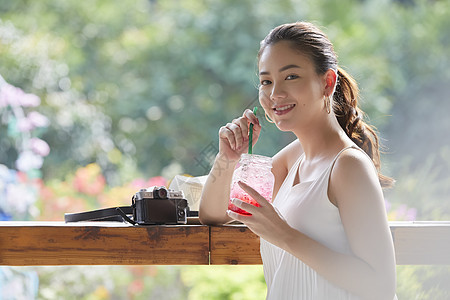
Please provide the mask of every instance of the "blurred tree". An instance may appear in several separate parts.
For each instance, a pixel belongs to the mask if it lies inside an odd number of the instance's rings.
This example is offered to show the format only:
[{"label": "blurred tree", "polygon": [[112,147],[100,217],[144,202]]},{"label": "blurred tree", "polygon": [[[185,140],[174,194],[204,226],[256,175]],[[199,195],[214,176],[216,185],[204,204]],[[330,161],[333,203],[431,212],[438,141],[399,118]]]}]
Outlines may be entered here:
[{"label": "blurred tree", "polygon": [[388,12],[377,20],[382,36],[382,46],[376,51],[384,56],[391,67],[383,93],[392,102],[391,119],[381,127],[387,140],[389,159],[392,171],[397,180],[397,187],[387,195],[399,203],[406,203],[419,209],[418,219],[427,220],[445,220],[450,218],[450,203],[448,197],[450,190],[450,143],[447,137],[450,130],[450,121],[447,117],[447,112],[450,108],[450,102],[445,100],[450,92],[449,84],[450,78],[449,58],[450,38],[448,31],[450,27],[450,3],[446,1],[413,1],[414,5],[394,5],[392,10],[384,10]]},{"label": "blurred tree", "polygon": [[[2,38],[2,73],[13,83],[41,95],[45,102],[41,110],[52,116],[52,125],[44,136],[54,150],[44,166],[45,178],[60,177],[76,166],[95,161],[101,165],[111,185],[134,176],[137,169],[149,175],[164,173],[163,168],[174,163],[181,166],[174,170],[204,175],[207,171],[203,148],[215,143],[218,127],[243,111],[257,94],[255,78],[255,57],[259,41],[271,25],[263,29],[258,14],[248,16],[247,12],[255,10],[256,5],[247,1],[186,1],[182,3],[135,1],[116,2],[100,1],[89,3],[74,1],[59,2],[47,0],[38,3],[24,1],[0,4],[2,15],[2,29],[10,31]],[[284,139],[274,135],[261,149],[281,148]],[[37,19],[26,18],[27,15],[40,15]],[[224,11],[229,12],[221,18],[216,18]],[[272,155],[275,150],[265,150]]]}]

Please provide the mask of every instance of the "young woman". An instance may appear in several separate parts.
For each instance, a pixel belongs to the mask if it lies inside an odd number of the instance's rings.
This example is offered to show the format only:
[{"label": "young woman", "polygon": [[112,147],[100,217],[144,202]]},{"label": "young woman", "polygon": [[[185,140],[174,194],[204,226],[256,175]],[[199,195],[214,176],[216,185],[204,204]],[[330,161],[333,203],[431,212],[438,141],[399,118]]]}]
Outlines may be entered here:
[{"label": "young woman", "polygon": [[250,216],[227,211],[232,175],[237,162],[248,147],[249,124],[254,123],[253,142],[257,141],[261,128],[258,119],[249,109],[241,116],[219,129],[219,151],[203,191],[200,207],[200,221],[205,224],[223,224],[233,220],[242,222],[261,238],[261,253],[268,290],[267,299],[334,299],[395,299],[395,264],[393,244],[386,216],[381,185],[392,185],[392,180],[380,174],[380,161],[377,135],[361,118],[362,112],[357,106],[358,92],[355,81],[338,66],[337,58],[332,45],[324,33],[310,23],[299,22],[279,26],[273,29],[262,42],[258,57],[258,65],[260,82],[259,99],[267,117],[282,131],[292,131],[298,138],[274,156],[272,170],[275,180],[272,204],[245,183],[239,184],[260,204],[260,208],[236,199],[232,200],[235,205],[249,212]]}]

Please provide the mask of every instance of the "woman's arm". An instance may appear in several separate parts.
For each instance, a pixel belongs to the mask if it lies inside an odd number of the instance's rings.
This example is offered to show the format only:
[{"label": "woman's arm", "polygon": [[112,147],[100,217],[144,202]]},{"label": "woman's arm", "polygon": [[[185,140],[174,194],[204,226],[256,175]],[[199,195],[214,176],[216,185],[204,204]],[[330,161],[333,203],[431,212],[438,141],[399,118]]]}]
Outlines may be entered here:
[{"label": "woman's arm", "polygon": [[392,236],[388,224],[383,194],[378,178],[378,174],[369,158],[359,150],[349,149],[338,159],[331,175],[329,191],[330,199],[334,200],[337,204],[343,225],[351,248],[357,261],[354,263],[356,280],[353,284],[347,278],[342,278],[342,284],[351,285],[356,293],[361,295],[368,299],[393,299],[395,292],[396,281],[395,266],[395,257]]},{"label": "woman's arm", "polygon": [[212,168],[208,176],[202,191],[201,199],[199,209],[199,219],[202,224],[213,225],[217,225],[224,224],[232,220],[232,219],[228,217],[226,213],[230,194],[230,186],[233,174],[237,161],[230,161],[225,157],[219,153],[216,157]]},{"label": "woman's arm", "polygon": [[243,153],[247,152],[248,146],[248,136],[249,124],[253,122],[253,145],[257,142],[261,128],[257,117],[248,108],[240,118],[235,119],[219,129],[219,152],[216,157],[212,168],[202,191],[199,209],[199,219],[202,224],[217,225],[227,223],[232,219],[226,215],[230,193],[230,186],[235,167]]},{"label": "woman's arm", "polygon": [[229,215],[234,219],[241,221],[259,236],[296,256],[322,276],[336,285],[347,290],[363,299],[382,299],[393,300],[395,292],[395,265],[393,245],[386,217],[383,198],[376,171],[368,158],[358,150],[346,150],[338,159],[333,169],[330,180],[329,193],[330,198],[337,204],[353,255],[342,254],[331,249],[289,226],[285,221],[281,219],[271,205],[257,193],[248,186],[241,185],[262,207],[253,207],[236,199],[234,204],[249,212],[253,216],[242,216],[230,211]]}]

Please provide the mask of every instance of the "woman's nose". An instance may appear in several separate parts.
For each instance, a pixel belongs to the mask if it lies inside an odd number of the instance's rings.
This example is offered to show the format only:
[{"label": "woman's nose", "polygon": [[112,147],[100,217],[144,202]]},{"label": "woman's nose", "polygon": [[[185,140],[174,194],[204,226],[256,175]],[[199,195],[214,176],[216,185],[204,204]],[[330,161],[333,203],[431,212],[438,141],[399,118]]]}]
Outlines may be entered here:
[{"label": "woman's nose", "polygon": [[272,89],[271,92],[270,96],[270,100],[275,101],[279,99],[282,99],[287,97],[287,94],[283,87],[279,84],[278,85],[274,84]]}]

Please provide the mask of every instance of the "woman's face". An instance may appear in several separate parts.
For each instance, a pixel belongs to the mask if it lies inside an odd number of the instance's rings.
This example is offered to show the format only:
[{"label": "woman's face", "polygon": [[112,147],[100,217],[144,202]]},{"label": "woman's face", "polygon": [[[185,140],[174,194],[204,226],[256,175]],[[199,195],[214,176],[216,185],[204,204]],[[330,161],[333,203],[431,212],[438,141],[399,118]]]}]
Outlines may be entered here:
[{"label": "woman's face", "polygon": [[294,131],[302,127],[309,126],[314,126],[315,122],[319,121],[317,117],[324,114],[324,89],[326,85],[325,76],[321,76],[316,73],[313,62],[306,56],[297,51],[293,50],[288,41],[280,41],[265,48],[260,57],[259,64],[259,75],[260,81],[259,96],[259,100],[266,113],[275,123],[280,130],[285,131]]}]

